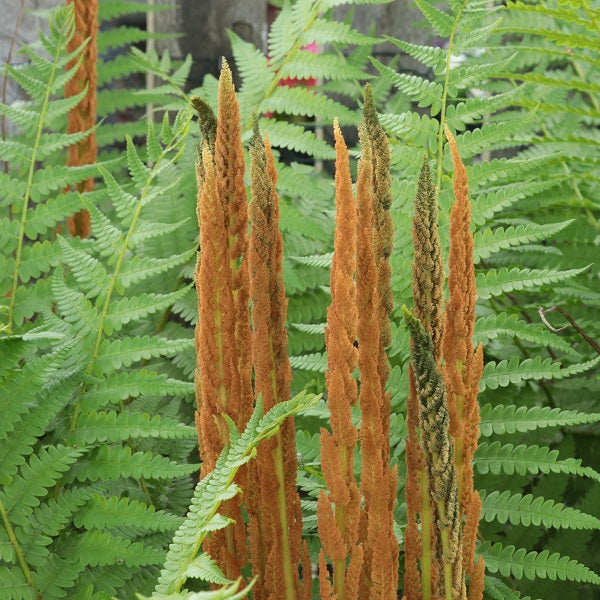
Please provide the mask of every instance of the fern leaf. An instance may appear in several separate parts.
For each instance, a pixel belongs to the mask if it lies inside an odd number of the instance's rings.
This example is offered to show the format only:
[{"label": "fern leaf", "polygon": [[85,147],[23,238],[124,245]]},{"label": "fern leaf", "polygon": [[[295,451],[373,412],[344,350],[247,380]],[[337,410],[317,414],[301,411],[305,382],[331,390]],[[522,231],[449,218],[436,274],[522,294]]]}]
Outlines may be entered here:
[{"label": "fern leaf", "polygon": [[446,59],[446,53],[444,49],[440,47],[416,45],[411,43],[388,36],[384,36],[386,40],[396,45],[413,58],[428,67],[433,69],[436,74],[440,72],[444,68]]},{"label": "fern leaf", "polygon": [[483,474],[490,472],[495,475],[502,473],[512,475],[516,472],[520,475],[544,473],[560,473],[577,475],[600,481],[600,474],[590,467],[581,467],[581,460],[571,458],[559,460],[557,450],[552,450],[547,447],[518,445],[508,444],[501,446],[500,442],[494,442],[490,444],[484,442],[479,444],[474,461],[478,471]]},{"label": "fern leaf", "polygon": [[158,510],[153,506],[149,506],[137,500],[125,497],[119,498],[113,496],[109,498],[99,495],[94,495],[83,509],[78,511],[74,519],[74,526],[87,529],[102,529],[120,527],[132,527],[141,528],[151,531],[170,531],[175,529],[182,523],[182,518],[168,513],[163,510]]},{"label": "fern leaf", "polygon": [[587,567],[566,556],[562,556],[558,553],[550,554],[550,550],[545,550],[540,553],[523,549],[516,549],[511,545],[505,547],[500,543],[483,542],[479,549],[480,555],[484,558],[487,570],[493,573],[499,572],[505,576],[513,576],[521,580],[524,576],[528,579],[543,578],[585,582],[600,584],[600,577]]},{"label": "fern leaf", "polygon": [[554,379],[561,379],[585,372],[593,368],[600,363],[600,356],[589,361],[572,365],[562,368],[560,364],[549,358],[543,360],[541,356],[525,359],[521,363],[518,357],[514,356],[509,360],[503,360],[498,363],[491,361],[485,365],[480,385],[480,390],[495,389],[529,380]]},{"label": "fern leaf", "polygon": [[107,288],[109,284],[109,277],[105,269],[99,261],[80,248],[75,248],[73,244],[62,236],[58,236],[59,245],[62,251],[64,261],[69,267],[79,286],[87,292],[87,297],[94,297]]},{"label": "fern leaf", "polygon": [[515,267],[511,269],[505,268],[488,270],[484,273],[477,273],[476,282],[479,299],[486,299],[508,292],[525,290],[531,288],[562,281],[576,276],[589,269],[590,264],[586,267],[566,270],[536,269],[519,268]]},{"label": "fern leaf", "polygon": [[229,584],[231,582],[222,572],[215,561],[207,553],[202,553],[192,560],[186,570],[186,577],[197,578],[214,584],[223,585]]},{"label": "fern leaf", "polygon": [[500,143],[502,147],[509,147],[512,145],[519,145],[518,142],[511,143],[506,141],[512,136],[525,130],[527,125],[531,120],[532,116],[528,114],[523,117],[497,123],[485,124],[481,127],[471,130],[457,136],[457,143],[461,149],[461,156],[468,158],[480,153],[484,150],[494,148],[496,144]]},{"label": "fern leaf", "polygon": [[122,326],[132,321],[138,320],[158,311],[166,309],[189,292],[191,285],[176,291],[166,294],[144,293],[134,297],[128,297],[112,302],[103,324],[104,331],[107,335],[111,335],[115,331],[121,330]]},{"label": "fern leaf", "polygon": [[505,185],[494,191],[487,194],[482,194],[478,196],[473,203],[472,214],[472,219],[477,225],[481,225],[487,222],[493,215],[523,199],[548,190],[562,183],[565,179],[561,177],[557,178],[553,178],[543,181],[529,181]]},{"label": "fern leaf", "polygon": [[324,54],[316,55],[309,51],[298,50],[294,55],[294,57],[284,64],[280,73],[282,77],[303,79],[314,78],[319,78],[329,80],[363,80],[371,77],[365,74],[362,69],[351,64],[343,57],[333,54]]},{"label": "fern leaf", "polygon": [[498,336],[505,335],[513,336],[521,340],[536,344],[553,348],[575,357],[579,357],[579,354],[566,340],[542,327],[520,320],[516,314],[499,313],[490,315],[486,317],[478,319],[475,324],[474,341],[478,343],[485,343],[489,340],[496,339]]},{"label": "fern leaf", "polygon": [[155,590],[156,593],[171,594],[182,589],[186,578],[187,569],[196,557],[197,551],[208,531],[209,524],[216,514],[224,493],[230,488],[238,468],[247,462],[253,449],[261,440],[274,434],[278,426],[289,416],[300,410],[309,408],[315,404],[319,397],[301,395],[276,405],[261,419],[261,402],[259,401],[242,435],[231,435],[232,445],[223,450],[213,471],[199,481],[194,492],[194,497],[185,521],[178,530],[171,545]]},{"label": "fern leaf", "polygon": [[431,0],[414,0],[416,4],[423,14],[431,26],[440,36],[445,37],[449,36],[452,31],[454,24],[454,19],[449,15],[436,8]]},{"label": "fern leaf", "polygon": [[333,253],[326,253],[326,254],[310,256],[293,256],[289,258],[294,261],[300,264],[305,265],[310,267],[325,268],[329,269],[331,266],[333,257]]},{"label": "fern leaf", "polygon": [[108,446],[104,445],[90,451],[84,459],[80,459],[71,469],[66,478],[69,482],[75,480],[82,482],[109,481],[129,477],[137,479],[143,477],[147,479],[171,479],[175,477],[183,477],[197,471],[198,466],[190,464],[179,464],[166,457],[150,452],[132,452],[131,448],[122,446]]},{"label": "fern leaf", "polygon": [[303,370],[314,371],[324,373],[327,369],[327,357],[326,353],[315,353],[298,356],[290,356],[290,364],[292,368]]},{"label": "fern leaf", "polygon": [[260,129],[268,134],[270,140],[273,146],[285,148],[304,153],[319,159],[331,159],[335,157],[335,152],[325,141],[316,137],[315,134],[296,124],[270,119],[260,119]]},{"label": "fern leaf", "polygon": [[405,93],[416,101],[418,100],[418,107],[425,107],[430,106],[431,115],[434,116],[441,110],[443,86],[437,82],[433,82],[416,75],[411,75],[403,73],[398,73],[372,57],[371,61],[384,78],[386,79],[400,91]]},{"label": "fern leaf", "polygon": [[342,104],[304,87],[296,87],[278,86],[273,92],[261,105],[261,112],[285,113],[291,115],[304,115],[310,117],[316,117],[320,122],[331,123],[336,117],[342,123],[350,123],[354,121],[355,117],[354,113]]},{"label": "fern leaf", "polygon": [[509,521],[514,525],[534,526],[580,529],[600,529],[600,519],[559,503],[529,494],[525,495],[519,493],[512,495],[510,491],[495,491],[483,496],[482,517],[489,522],[496,520],[503,524]]},{"label": "fern leaf", "polygon": [[117,403],[130,397],[149,396],[182,395],[194,394],[193,383],[177,380],[164,375],[142,369],[131,372],[113,373],[104,378],[98,383],[92,384],[82,397],[85,404],[91,411],[112,403]]},{"label": "fern leaf", "polygon": [[83,446],[98,442],[106,442],[111,443],[136,438],[192,439],[196,437],[195,428],[180,423],[172,419],[162,418],[159,414],[152,417],[144,413],[126,412],[118,413],[113,411],[107,412],[89,412],[78,419],[77,426],[69,438],[75,446]]},{"label": "fern leaf", "polygon": [[363,34],[352,28],[348,23],[331,21],[320,18],[317,18],[306,32],[306,43],[313,42],[317,44],[334,44],[370,46],[381,42],[378,38]]},{"label": "fern leaf", "polygon": [[572,410],[564,410],[559,408],[545,407],[531,407],[508,405],[495,405],[487,404],[481,408],[481,417],[480,430],[482,435],[487,436],[494,434],[500,434],[531,431],[539,428],[572,426],[582,424],[596,423],[600,421],[600,413],[584,413]]},{"label": "fern leaf", "polygon": [[111,565],[121,561],[129,567],[157,564],[162,564],[165,555],[164,551],[160,550],[139,542],[134,542],[105,531],[91,530],[80,535],[76,543],[79,558],[85,565],[94,566]]},{"label": "fern leaf", "polygon": [[561,222],[540,225],[533,223],[522,225],[512,226],[506,228],[499,227],[493,230],[490,228],[483,230],[477,231],[474,236],[475,250],[475,261],[487,258],[494,253],[507,248],[546,239],[554,235],[572,223],[574,219]]},{"label": "fern leaf", "polygon": [[405,113],[401,114],[384,114],[380,115],[380,121],[382,126],[388,131],[401,139],[405,142],[412,145],[421,147],[426,146],[432,146],[435,142],[439,125],[438,120],[425,115],[419,115],[415,113]]},{"label": "fern leaf", "polygon": [[0,493],[1,500],[13,524],[25,525],[30,517],[33,508],[39,504],[38,498],[45,496],[49,487],[53,486],[66,470],[83,454],[84,450],[57,445],[43,448],[36,454],[31,455],[27,464],[23,465],[18,474],[13,477],[11,484]]}]

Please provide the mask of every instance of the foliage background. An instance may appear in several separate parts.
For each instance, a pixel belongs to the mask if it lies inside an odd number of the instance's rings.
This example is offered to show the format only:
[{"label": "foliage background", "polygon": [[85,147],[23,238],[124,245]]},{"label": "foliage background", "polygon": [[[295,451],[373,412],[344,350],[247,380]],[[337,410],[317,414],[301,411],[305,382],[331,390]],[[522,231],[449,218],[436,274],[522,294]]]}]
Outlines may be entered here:
[{"label": "foliage background", "polygon": [[[440,233],[446,250],[451,187],[449,156],[440,133],[443,122],[453,129],[469,171],[475,228],[479,299],[475,340],[485,342],[486,365],[482,385],[482,436],[476,460],[477,488],[486,491],[480,544],[489,572],[486,591],[490,598],[593,598],[600,568],[598,522],[598,351],[571,326],[555,335],[541,323],[537,307],[561,306],[593,341],[600,339],[598,320],[598,175],[599,10],[587,1],[416,3],[440,44],[423,48],[392,39],[399,49],[425,65],[427,77],[397,72],[394,65],[368,59],[379,40],[333,18],[334,5],[370,3],[299,0],[286,4],[272,28],[266,53],[230,33],[233,55],[240,77],[239,94],[247,140],[253,111],[279,153],[279,183],[294,391],[322,392],[325,362],[323,336],[333,235],[333,186],[327,166],[334,152],[327,138],[333,117],[350,128],[358,122],[362,84],[369,79],[393,148],[395,250],[392,275],[397,308],[410,303],[411,219],[418,167],[426,151],[440,187]],[[0,530],[1,580],[14,597],[31,598],[24,568],[9,537],[12,527],[35,585],[49,597],[132,597],[134,591],[151,593],[168,544],[192,497],[195,471],[193,396],[195,297],[190,287],[197,244],[194,161],[199,135],[186,106],[191,95],[199,94],[216,108],[216,79],[207,75],[200,89],[186,89],[190,65],[134,49],[151,35],[132,26],[106,27],[99,36],[99,139],[102,167],[65,168],[65,116],[71,104],[62,100],[68,15],[60,14],[44,48],[26,51],[31,62],[9,72],[31,98],[1,110],[21,131],[1,145],[0,156],[11,168],[0,176],[2,271],[0,284],[4,305],[15,297],[12,332],[2,341],[2,500],[5,528]],[[306,534],[316,554],[315,499],[322,484],[317,433],[328,417],[323,401],[297,418]],[[393,454],[402,473],[408,354],[408,334],[396,317],[391,357]],[[92,212],[93,234],[91,240],[68,239],[56,233],[64,218],[84,205]],[[105,22],[141,9],[123,0],[100,0],[100,18]],[[153,90],[128,88],[132,75],[153,71],[160,80]],[[91,174],[97,175],[97,190],[82,197],[64,189]],[[159,123],[150,129],[145,119],[125,120],[129,110],[143,110],[152,103]],[[287,77],[318,79],[316,90],[277,85]],[[401,489],[396,517],[400,538],[405,520]],[[322,50],[315,55],[302,48],[315,40]],[[555,311],[546,318],[559,327],[562,318]],[[172,125],[159,124],[166,109]]]}]

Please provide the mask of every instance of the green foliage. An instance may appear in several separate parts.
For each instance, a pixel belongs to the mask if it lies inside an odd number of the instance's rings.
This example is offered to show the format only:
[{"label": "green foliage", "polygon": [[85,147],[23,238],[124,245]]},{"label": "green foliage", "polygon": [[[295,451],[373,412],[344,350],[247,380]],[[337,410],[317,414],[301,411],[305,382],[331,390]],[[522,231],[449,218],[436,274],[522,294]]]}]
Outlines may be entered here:
[{"label": "green foliage", "polygon": [[[395,61],[368,59],[378,38],[357,32],[349,19],[335,22],[331,7],[382,3],[375,0],[286,0],[268,35],[267,53],[229,32],[240,84],[240,96],[245,142],[254,111],[275,149],[285,254],[284,269],[294,390],[321,391],[326,364],[323,335],[329,296],[333,217],[333,178],[318,164],[335,156],[327,135],[316,135],[337,117],[342,125],[359,122],[357,100],[365,80],[371,80],[381,120],[392,141],[395,248],[392,258],[395,305],[410,304],[411,206],[424,149],[439,187],[441,244],[448,245],[448,212],[452,199],[449,155],[442,132],[445,123],[454,131],[469,174],[477,262],[478,308],[475,341],[484,343],[486,362],[480,394],[482,441],[475,457],[476,485],[483,497],[480,552],[487,562],[485,599],[554,598],[593,600],[600,567],[597,543],[600,496],[598,478],[599,358],[574,326],[555,313],[545,316],[561,333],[552,332],[538,317],[537,309],[560,305],[592,341],[600,339],[597,313],[600,291],[596,265],[598,254],[598,52],[598,12],[588,1],[510,2],[417,0],[426,28],[445,41],[435,46],[388,40],[425,67],[418,75],[397,71]],[[198,132],[189,126],[187,78],[192,64],[131,46],[159,36],[131,26],[110,26],[109,19],[165,8],[120,0],[100,0],[99,50],[111,50],[98,62],[100,163],[82,167],[64,167],[66,147],[88,134],[64,134],[67,113],[84,95],[63,99],[64,84],[75,73],[65,48],[74,26],[69,8],[57,9],[41,45],[23,48],[26,62],[7,71],[29,97],[0,111],[19,131],[0,146],[8,171],[0,173],[1,310],[4,336],[0,338],[0,514],[0,586],[7,598],[132,598],[138,593],[158,598],[243,598],[249,591],[239,582],[228,582],[199,547],[209,529],[227,524],[217,513],[219,502],[238,491],[232,477],[261,437],[309,400],[296,400],[259,421],[258,412],[244,435],[234,434],[215,474],[194,486],[197,453],[193,417],[196,299],[190,289],[197,246],[195,161]],[[298,418],[298,448],[306,534],[314,561],[317,552],[315,499],[322,486],[317,433],[329,415],[324,401]],[[391,361],[392,451],[403,483],[408,337],[394,314]],[[92,237],[86,241],[57,234],[57,225],[84,206],[91,213]],[[216,80],[208,75],[195,93],[216,107]],[[150,71],[161,81],[153,90],[133,90],[131,80]],[[96,177],[96,191],[81,196],[66,190],[88,177]],[[289,77],[320,79],[316,87],[280,85]],[[140,117],[150,103],[164,121],[155,125]],[[407,518],[401,502],[395,518],[399,536]],[[194,579],[224,587],[209,592]],[[129,120],[112,118],[121,110],[135,116]],[[311,42],[319,44],[319,55],[303,48]]]}]

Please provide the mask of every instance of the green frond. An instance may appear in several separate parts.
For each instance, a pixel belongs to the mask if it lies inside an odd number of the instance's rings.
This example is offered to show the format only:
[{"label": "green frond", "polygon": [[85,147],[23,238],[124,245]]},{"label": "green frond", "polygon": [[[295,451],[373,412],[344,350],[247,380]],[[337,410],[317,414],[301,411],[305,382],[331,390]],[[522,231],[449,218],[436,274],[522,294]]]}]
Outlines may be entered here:
[{"label": "green frond", "polygon": [[527,129],[527,125],[531,122],[532,116],[528,114],[523,117],[497,123],[485,124],[478,128],[473,129],[456,136],[456,141],[461,151],[461,158],[466,159],[482,152],[496,147],[503,148],[521,145],[518,141],[509,141],[512,136]]},{"label": "green frond", "polygon": [[293,369],[297,369],[324,373],[327,369],[327,356],[325,352],[321,353],[315,353],[298,356],[290,356],[290,364]]},{"label": "green frond", "polygon": [[141,396],[162,396],[169,395],[173,396],[193,394],[194,390],[193,383],[170,378],[166,375],[142,369],[130,372],[112,373],[89,386],[82,398],[84,403],[91,411],[112,403],[115,404],[130,397],[135,398]]},{"label": "green frond", "polygon": [[94,366],[96,375],[109,374],[122,367],[128,367],[133,363],[161,356],[169,356],[193,348],[193,339],[170,339],[160,336],[147,336],[125,337],[112,340],[106,338],[100,345]]},{"label": "green frond", "polygon": [[444,37],[448,36],[452,32],[455,22],[454,18],[446,13],[436,8],[431,0],[414,0],[417,6],[423,14],[435,32]]},{"label": "green frond", "polygon": [[[231,42],[233,56],[241,78],[242,84],[239,91],[239,100],[242,105],[251,109],[259,104],[261,100],[265,97],[267,89],[272,85],[274,75],[268,67],[268,60],[254,45],[241,39],[238,35],[231,31],[227,31]],[[258,72],[262,75],[259,77],[255,76]]]},{"label": "green frond", "polygon": [[481,407],[481,416],[480,431],[483,436],[490,436],[494,434],[511,434],[517,432],[526,432],[540,428],[553,427],[561,427],[600,422],[600,413],[583,413],[579,411],[548,407],[541,407],[537,406],[528,408],[524,406],[487,404]]},{"label": "green frond", "polygon": [[243,434],[230,436],[233,445],[224,448],[219,457],[214,470],[198,482],[194,492],[194,496],[185,521],[176,533],[168,553],[155,590],[156,593],[171,594],[181,591],[186,579],[189,566],[195,559],[199,548],[208,531],[223,498],[229,496],[228,490],[234,485],[233,480],[238,469],[250,459],[252,451],[261,440],[274,434],[276,430],[287,417],[303,409],[308,409],[316,403],[318,397],[302,394],[290,400],[276,405],[261,419],[262,404],[259,400]]},{"label": "green frond", "polygon": [[213,559],[207,553],[201,553],[189,565],[186,572],[186,576],[219,585],[226,585],[232,583],[229,579],[225,577],[221,570]]},{"label": "green frond", "polygon": [[278,86],[269,97],[261,103],[261,112],[281,113],[311,117],[316,117],[319,121],[328,125],[336,118],[343,124],[352,123],[355,119],[355,113],[343,105],[324,95],[304,87],[296,87]]},{"label": "green frond", "polygon": [[114,496],[107,498],[101,495],[95,494],[89,500],[83,508],[76,513],[74,520],[74,525],[79,528],[92,529],[101,529],[121,527],[132,527],[144,529],[150,531],[172,531],[179,527],[182,521],[181,517],[169,513],[163,510],[158,510],[153,506],[149,506],[139,501],[127,497],[119,498]]},{"label": "green frond", "polygon": [[75,543],[79,550],[79,559],[84,565],[95,566],[111,565],[121,561],[128,567],[157,564],[162,564],[165,554],[163,550],[157,549],[140,542],[134,542],[106,531],[90,530],[82,534]]},{"label": "green frond", "polygon": [[600,519],[559,503],[529,494],[525,495],[519,493],[513,494],[509,491],[500,492],[495,491],[483,496],[482,513],[482,518],[489,522],[496,520],[503,524],[509,522],[514,525],[528,526],[533,525],[546,527],[580,529],[600,529]]},{"label": "green frond", "polygon": [[112,443],[136,438],[195,439],[197,435],[194,427],[188,426],[174,420],[163,418],[159,415],[152,417],[146,413],[126,412],[118,413],[114,411],[102,412],[90,412],[82,416],[78,421],[76,429],[70,435],[69,440],[76,446],[84,446],[99,442]]},{"label": "green frond", "polygon": [[386,40],[396,45],[413,58],[428,67],[434,70],[435,74],[439,72],[444,68],[446,59],[446,53],[444,49],[439,47],[418,45],[414,44],[388,36],[384,36]]},{"label": "green frond", "polygon": [[333,256],[333,252],[321,255],[309,256],[293,256],[289,258],[297,263],[311,267],[324,268],[330,269],[331,267]]},{"label": "green frond", "polygon": [[574,364],[564,367],[550,358],[544,359],[540,356],[525,359],[520,362],[519,357],[515,356],[508,360],[503,360],[499,362],[491,361],[485,365],[480,385],[481,391],[488,389],[492,390],[529,380],[554,379],[561,379],[585,372],[592,369],[600,363],[600,356],[586,362]]},{"label": "green frond", "polygon": [[90,301],[86,298],[84,294],[67,286],[65,283],[62,269],[59,265],[56,269],[52,281],[52,291],[58,310],[66,322],[76,326],[80,329],[80,333],[83,334],[96,329],[100,319],[100,315]]},{"label": "green frond", "polygon": [[515,267],[511,268],[490,269],[485,272],[477,274],[476,279],[478,298],[485,299],[514,291],[520,291],[562,281],[576,276],[588,270],[589,266],[581,268],[569,269],[564,271],[549,269],[531,269]]},{"label": "green frond", "polygon": [[66,478],[67,482],[77,481],[81,482],[112,481],[123,478],[168,479],[190,475],[198,470],[198,465],[188,464],[180,464],[164,456],[150,452],[133,452],[130,447],[122,446],[112,446],[102,445],[90,451],[71,468]]},{"label": "green frond", "polygon": [[327,142],[319,138],[312,132],[299,125],[283,121],[277,121],[273,119],[260,119],[260,130],[268,134],[269,140],[274,147],[278,147],[285,148],[310,155],[320,159],[333,159],[335,156],[335,151]]},{"label": "green frond", "polygon": [[535,445],[530,446],[507,444],[502,446],[499,441],[490,443],[484,442],[479,444],[474,461],[474,465],[481,474],[491,473],[495,475],[502,473],[509,475],[516,473],[520,475],[546,473],[560,473],[587,477],[596,481],[600,481],[600,474],[590,467],[581,467],[581,460],[572,458],[560,459],[558,451]]},{"label": "green frond", "polygon": [[556,334],[543,327],[519,319],[517,314],[498,313],[477,319],[475,324],[474,339],[476,343],[484,343],[503,335],[513,336],[520,340],[543,346],[550,347],[575,357],[580,356],[570,343]]},{"label": "green frond", "polygon": [[541,552],[529,551],[523,548],[517,549],[511,545],[505,547],[500,543],[483,542],[477,552],[485,559],[486,569],[493,573],[499,572],[505,576],[510,576],[520,579],[548,578],[552,580],[562,580],[586,582],[600,584],[600,577],[587,567],[566,556],[562,556],[558,553],[551,554],[548,549]]},{"label": "green frond", "polygon": [[431,118],[427,115],[420,115],[416,113],[404,113],[402,114],[381,114],[379,118],[382,126],[391,134],[399,138],[404,142],[413,146],[426,147],[433,147],[439,127],[439,123],[437,119]]},{"label": "green frond", "polygon": [[[481,225],[486,223],[497,213],[528,197],[550,190],[566,180],[562,177],[558,177],[540,181],[528,181],[512,184],[504,185],[489,193],[477,195],[472,204],[472,220],[477,225]],[[478,163],[481,164],[490,164],[488,163]]]},{"label": "green frond", "polygon": [[351,64],[344,58],[335,54],[323,54],[317,55],[307,50],[298,50],[291,59],[284,64],[280,72],[282,77],[304,79],[313,78],[330,80],[334,81],[341,80],[363,80],[371,77],[365,74],[362,69]]},{"label": "green frond", "polygon": [[573,219],[557,223],[542,224],[530,223],[523,225],[511,226],[507,228],[499,227],[493,230],[490,228],[478,231],[474,235],[474,242],[475,244],[474,255],[475,262],[487,258],[494,253],[504,249],[541,240],[545,240],[559,232],[575,221]]},{"label": "green frond", "polygon": [[456,104],[449,105],[446,109],[446,121],[450,127],[458,131],[464,130],[467,125],[481,121],[482,117],[493,113],[493,112],[506,107],[514,103],[518,94],[522,92],[522,88],[514,88],[516,89],[489,97],[481,98],[475,97],[467,99]]},{"label": "green frond", "polygon": [[143,293],[133,297],[127,297],[111,302],[108,312],[104,320],[103,326],[104,330],[107,335],[112,335],[113,331],[120,331],[124,325],[132,321],[136,321],[145,317],[158,311],[164,310],[190,292],[191,286],[187,286],[179,290],[165,294],[147,293]]},{"label": "green frond", "polygon": [[443,86],[439,83],[428,80],[416,75],[411,75],[404,73],[399,73],[383,64],[372,57],[371,61],[384,78],[388,80],[395,88],[417,101],[419,107],[425,107],[430,106],[431,115],[434,116],[439,113],[442,105]]},{"label": "green frond", "polygon": [[0,499],[7,512],[12,523],[18,525],[25,525],[35,507],[40,504],[39,498],[46,496],[48,488],[52,487],[84,452],[84,450],[60,445],[40,449],[37,453],[30,456],[28,462],[21,467],[18,474],[13,477],[11,483],[0,494]]},{"label": "green frond", "polygon": [[359,32],[352,28],[348,23],[342,22],[338,22],[317,18],[310,26],[307,32],[307,42],[314,42],[318,44],[338,44],[349,45],[370,46],[379,43],[379,39]]}]

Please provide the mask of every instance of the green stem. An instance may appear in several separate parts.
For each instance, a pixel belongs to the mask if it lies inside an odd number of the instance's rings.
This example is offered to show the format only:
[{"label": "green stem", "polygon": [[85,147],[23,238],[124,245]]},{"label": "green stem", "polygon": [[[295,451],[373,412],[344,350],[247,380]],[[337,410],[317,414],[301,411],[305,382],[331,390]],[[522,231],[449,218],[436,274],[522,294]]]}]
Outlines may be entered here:
[{"label": "green stem", "polygon": [[[171,142],[162,152],[153,166],[141,194],[132,218],[131,223],[119,253],[103,305],[91,358],[86,371],[87,376],[92,374],[102,341],[104,337],[104,322],[107,317],[112,296],[125,259],[130,240],[134,232],[146,197],[154,180],[158,173],[161,163],[170,152],[175,149],[180,142],[184,138],[191,119],[191,112],[187,123]],[[84,382],[76,401],[70,426],[67,435],[74,431],[80,411],[80,399],[87,388]]]},{"label": "green stem", "polygon": [[438,133],[437,169],[436,184],[437,189],[440,190],[442,175],[443,145],[444,139],[444,127],[446,120],[445,114],[449,85],[451,69],[451,62],[454,40],[459,22],[466,4],[464,1],[463,4],[457,14],[450,33],[446,58],[445,69],[445,76],[443,88],[440,115],[440,123]]},{"label": "green stem", "polygon": [[422,600],[431,600],[432,596],[432,549],[431,545],[432,525],[432,514],[429,495],[429,485],[427,473],[424,469],[421,473],[421,541],[422,548],[421,565]]},{"label": "green stem", "polygon": [[45,118],[49,104],[52,85],[55,77],[63,47],[64,32],[61,32],[57,49],[47,86],[41,110],[27,178],[26,188],[24,193],[15,260],[15,264],[13,273],[8,314],[8,323],[9,331],[12,330],[12,326],[16,299],[16,295],[19,279],[19,270],[22,257],[24,233],[27,217],[27,213],[31,192],[33,185],[33,179],[36,169],[36,159],[44,126]]},{"label": "green stem", "polygon": [[[447,528],[443,527],[440,532],[441,536],[442,548],[443,553],[442,558],[444,577],[445,600],[454,600],[453,593],[453,573],[452,564],[445,559],[449,554],[449,536]],[[438,502],[437,506],[440,517],[440,522],[445,522],[445,507],[443,502]]]},{"label": "green stem", "polygon": [[10,541],[14,549],[20,566],[24,574],[27,583],[34,591],[36,598],[41,599],[41,594],[37,589],[33,579],[32,574],[28,566],[21,548],[17,539],[13,528],[10,522],[8,512],[0,499],[0,511],[1,517]]},{"label": "green stem", "polygon": [[274,460],[275,470],[278,482],[277,501],[278,510],[282,529],[282,560],[285,588],[282,593],[286,600],[296,600],[293,569],[290,550],[290,546],[285,487],[285,479],[283,465],[283,457],[281,433],[278,429],[276,436],[276,446],[274,456]]}]

